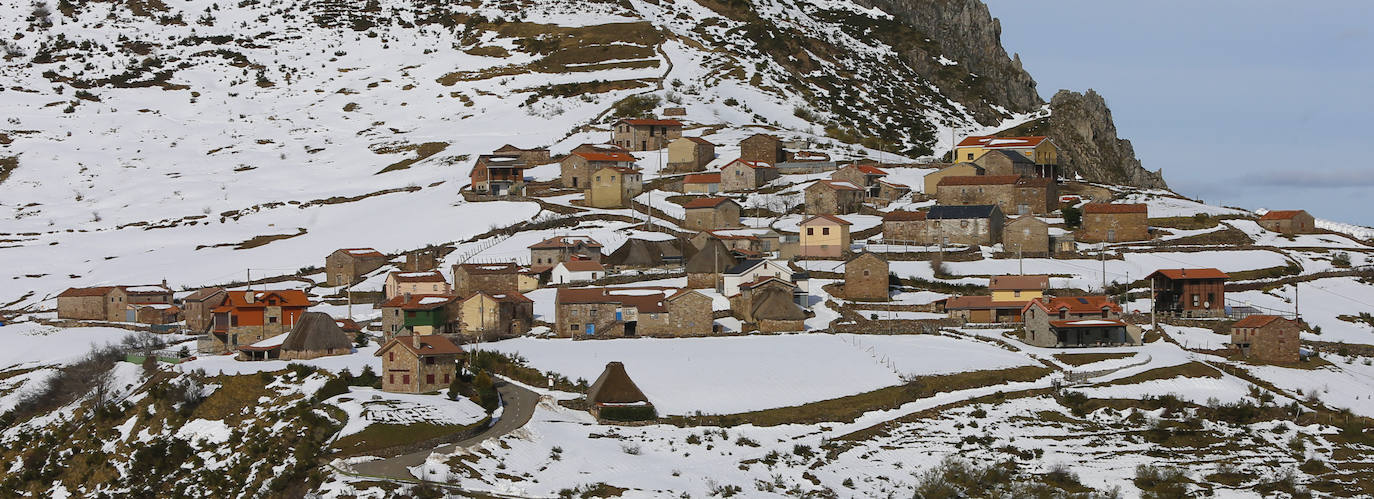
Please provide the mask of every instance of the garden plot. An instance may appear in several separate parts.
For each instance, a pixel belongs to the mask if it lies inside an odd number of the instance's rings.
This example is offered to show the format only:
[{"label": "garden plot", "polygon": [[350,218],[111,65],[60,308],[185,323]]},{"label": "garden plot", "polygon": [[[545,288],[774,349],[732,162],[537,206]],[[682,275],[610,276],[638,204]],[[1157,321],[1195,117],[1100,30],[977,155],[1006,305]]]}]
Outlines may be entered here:
[{"label": "garden plot", "polygon": [[631,377],[663,414],[691,414],[697,412],[725,414],[789,406],[861,393],[902,383],[901,375],[929,375],[1030,365],[1030,358],[983,343],[923,335],[899,336],[873,336],[809,334],[793,335],[663,339],[645,338],[586,341],[522,338],[481,345],[485,349],[521,355],[535,368],[593,382],[609,361],[622,361]]},{"label": "garden plot", "polygon": [[478,422],[488,416],[484,409],[466,398],[451,400],[443,393],[426,395],[390,393],[368,387],[350,387],[350,392],[330,398],[325,402],[338,407],[348,413],[348,421],[335,438],[340,438],[357,433],[373,424],[384,424],[403,425],[419,423],[465,426]]}]

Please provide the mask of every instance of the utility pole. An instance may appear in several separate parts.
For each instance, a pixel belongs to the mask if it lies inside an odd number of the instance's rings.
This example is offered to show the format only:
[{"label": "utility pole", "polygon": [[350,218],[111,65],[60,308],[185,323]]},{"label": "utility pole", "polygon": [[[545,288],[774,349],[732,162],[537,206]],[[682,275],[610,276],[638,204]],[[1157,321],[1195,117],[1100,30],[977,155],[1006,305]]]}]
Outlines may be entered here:
[{"label": "utility pole", "polygon": [[1105,260],[1105,242],[1103,245],[1099,247],[1099,258],[1101,262],[1102,268],[1102,288],[1105,295],[1107,286],[1107,278]]},{"label": "utility pole", "polygon": [[1023,256],[1021,244],[1017,244],[1018,264],[1018,275],[1024,275],[1024,268],[1022,254]]},{"label": "utility pole", "polygon": [[348,307],[347,312],[349,320],[352,320],[352,303],[351,296],[352,276],[350,276],[347,286],[345,290],[347,298],[347,303]]},{"label": "utility pole", "polygon": [[1294,281],[1294,310],[1295,320],[1300,320],[1299,299],[1299,293],[1300,281]]},{"label": "utility pole", "polygon": [[1152,276],[1150,279],[1151,293],[1150,295],[1151,317],[1152,330],[1157,330],[1157,314],[1156,299],[1155,280]]}]

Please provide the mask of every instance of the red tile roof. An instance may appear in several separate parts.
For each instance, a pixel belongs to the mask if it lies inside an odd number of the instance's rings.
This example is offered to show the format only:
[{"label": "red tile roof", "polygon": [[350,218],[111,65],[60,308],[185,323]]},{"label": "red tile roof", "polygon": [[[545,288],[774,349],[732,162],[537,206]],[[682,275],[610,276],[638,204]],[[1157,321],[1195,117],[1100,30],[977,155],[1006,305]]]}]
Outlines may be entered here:
[{"label": "red tile roof", "polygon": [[1279,319],[1288,320],[1282,317],[1274,315],[1251,315],[1243,318],[1233,324],[1233,327],[1244,328],[1257,328],[1264,327]]},{"label": "red tile roof", "polygon": [[677,120],[671,119],[621,119],[617,123],[625,123],[636,126],[683,126],[683,123]]},{"label": "red tile roof", "polygon": [[1060,320],[1050,321],[1050,325],[1055,328],[1063,329],[1070,328],[1110,327],[1122,327],[1127,326],[1122,320],[1094,318],[1082,318],[1084,319]]},{"label": "red tile roof", "polygon": [[806,225],[815,220],[820,219],[826,220],[843,225],[852,225],[852,223],[833,215],[824,214],[820,215],[815,215],[802,221],[799,225]]},{"label": "red tile roof", "polygon": [[718,171],[714,173],[707,173],[693,174],[685,176],[683,180],[684,184],[710,184],[715,183],[717,184],[721,182],[721,175]]},{"label": "red tile roof", "polygon": [[425,271],[421,272],[391,272],[388,277],[398,282],[447,282],[443,275],[437,271]]},{"label": "red tile roof", "polygon": [[937,185],[942,186],[965,185],[1000,185],[1015,184],[1022,178],[1017,175],[979,175],[975,176],[951,176],[942,178]]},{"label": "red tile roof", "polygon": [[1048,138],[1044,136],[999,137],[991,136],[971,136],[962,140],[957,147],[982,147],[991,149],[1000,148],[1014,148],[1035,147]]},{"label": "red tile roof", "polygon": [[884,221],[921,221],[926,220],[926,213],[918,211],[907,211],[897,210],[886,214],[882,217]]},{"label": "red tile roof", "polygon": [[1076,296],[1071,297],[1038,298],[1032,301],[1023,308],[1023,312],[1033,306],[1037,306],[1051,313],[1056,313],[1064,308],[1068,313],[1077,314],[1100,314],[1103,307],[1120,314],[1123,308],[1105,296]]},{"label": "red tile roof", "polygon": [[1098,203],[1089,203],[1083,207],[1083,213],[1104,214],[1148,213],[1148,206],[1144,204],[1120,204]]},{"label": "red tile roof", "polygon": [[1048,275],[1001,275],[1001,276],[991,276],[989,290],[1043,290],[1048,289]]},{"label": "red tile roof", "polygon": [[722,197],[701,197],[690,201],[684,205],[685,209],[714,208],[727,202],[738,204],[730,198]]},{"label": "red tile roof", "polygon": [[876,167],[869,165],[856,165],[856,168],[860,171],[867,174],[880,175],[886,175],[888,173]]},{"label": "red tile roof", "polygon": [[420,357],[438,355],[454,355],[462,353],[462,349],[443,336],[439,335],[420,335],[420,348],[415,347],[412,336],[397,336],[373,354],[379,357],[392,348],[400,347],[408,350]]},{"label": "red tile roof", "polygon": [[1305,210],[1270,210],[1258,219],[1261,220],[1281,220],[1290,219],[1301,213],[1305,213]]},{"label": "red tile roof", "polygon": [[256,290],[251,291],[253,298],[251,304],[248,300],[249,291],[231,291],[227,293],[225,301],[213,311],[226,311],[237,308],[260,308],[268,306],[266,301],[274,295],[277,299],[276,306],[287,308],[293,308],[297,307],[304,308],[313,305],[304,291],[298,290]]},{"label": "red tile roof", "polygon": [[1157,274],[1161,275],[1171,280],[1192,279],[1229,279],[1229,275],[1214,268],[1193,268],[1189,269],[1159,269],[1146,278],[1152,277]]},{"label": "red tile roof", "polygon": [[635,160],[633,156],[627,153],[617,152],[610,153],[588,152],[574,152],[572,153],[589,161],[598,162],[632,162]]},{"label": "red tile roof", "polygon": [[571,261],[562,262],[561,264],[566,270],[574,272],[584,272],[605,271],[604,266],[597,262],[589,260],[569,260]]},{"label": "red tile roof", "polygon": [[754,161],[746,161],[741,159],[737,159],[724,166],[722,169],[738,163],[749,167],[753,169],[771,169],[776,167],[768,162]]}]

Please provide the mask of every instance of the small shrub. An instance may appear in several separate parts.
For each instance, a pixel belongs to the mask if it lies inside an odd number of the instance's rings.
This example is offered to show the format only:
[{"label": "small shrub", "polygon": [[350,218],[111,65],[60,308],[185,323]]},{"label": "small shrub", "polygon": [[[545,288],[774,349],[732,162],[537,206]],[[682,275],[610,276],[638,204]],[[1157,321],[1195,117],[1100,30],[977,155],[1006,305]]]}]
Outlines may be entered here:
[{"label": "small shrub", "polygon": [[793,446],[793,454],[803,458],[808,459],[815,455],[814,454],[813,450],[807,445],[798,444]]},{"label": "small shrub", "polygon": [[740,446],[755,447],[760,447],[760,444],[756,441],[747,437],[741,435],[736,439],[735,443]]},{"label": "small shrub", "polygon": [[641,450],[640,446],[636,445],[626,444],[622,444],[621,448],[625,454],[634,455],[641,455]]}]

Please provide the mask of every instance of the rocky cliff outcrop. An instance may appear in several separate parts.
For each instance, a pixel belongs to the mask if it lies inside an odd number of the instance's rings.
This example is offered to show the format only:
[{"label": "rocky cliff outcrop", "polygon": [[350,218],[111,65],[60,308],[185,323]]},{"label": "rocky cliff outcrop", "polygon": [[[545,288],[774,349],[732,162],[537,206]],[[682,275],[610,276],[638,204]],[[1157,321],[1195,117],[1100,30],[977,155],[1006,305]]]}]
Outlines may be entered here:
[{"label": "rocky cliff outcrop", "polygon": [[1135,155],[1131,142],[1118,137],[1111,112],[1102,97],[1090,88],[1085,94],[1061,89],[1050,101],[1051,115],[1048,119],[1047,133],[1061,150],[1061,162],[1068,174],[1076,173],[1092,181],[1156,188],[1168,188],[1162,176],[1162,170],[1152,172],[1145,169]]},{"label": "rocky cliff outcrop", "polygon": [[[1044,103],[1035,90],[1036,82],[1022,67],[1019,57],[1009,56],[1001,44],[1001,22],[992,17],[987,6],[979,0],[856,0],[859,4],[878,8],[894,16],[897,20],[922,32],[935,44],[936,50],[921,46],[908,48],[903,54],[905,60],[921,74],[933,80],[945,95],[965,105],[979,122],[990,125],[1005,117],[990,106],[996,105],[1013,112],[1029,112]],[[947,64],[939,61],[941,56],[961,66],[962,71],[949,71]]]}]

